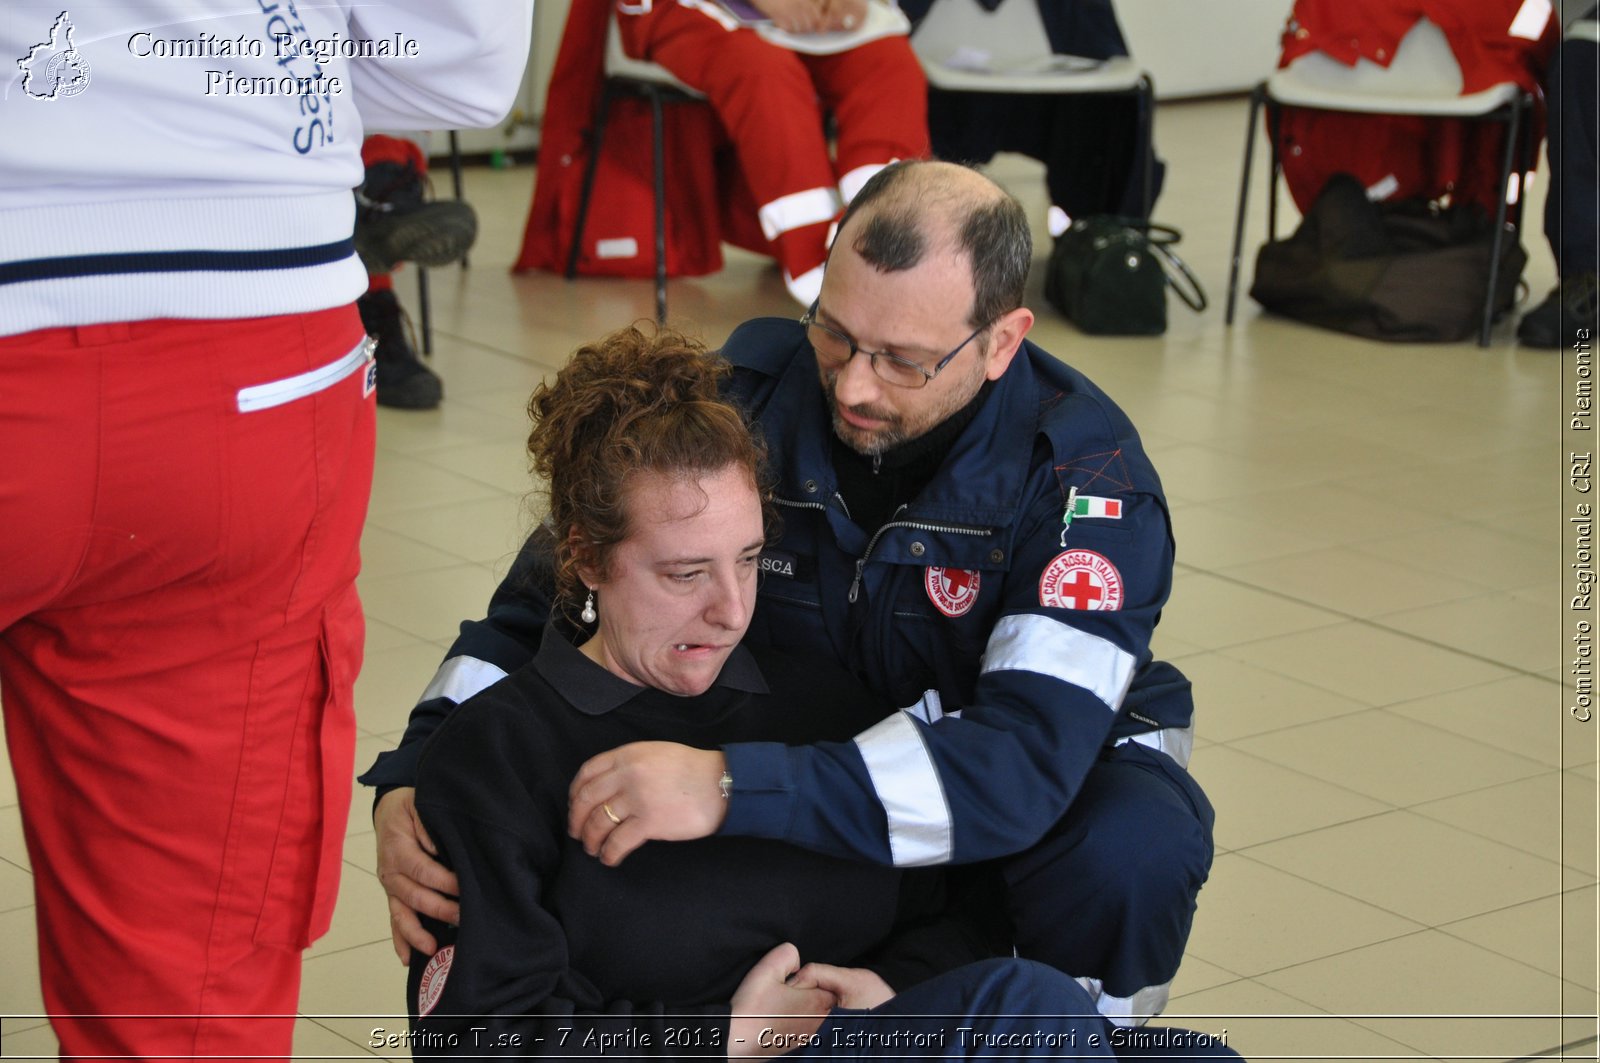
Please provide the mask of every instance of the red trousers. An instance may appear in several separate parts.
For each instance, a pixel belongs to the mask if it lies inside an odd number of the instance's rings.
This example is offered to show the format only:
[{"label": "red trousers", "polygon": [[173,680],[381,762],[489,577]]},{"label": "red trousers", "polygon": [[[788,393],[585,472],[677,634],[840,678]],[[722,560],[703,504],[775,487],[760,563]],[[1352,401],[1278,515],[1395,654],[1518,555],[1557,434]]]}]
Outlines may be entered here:
[{"label": "red trousers", "polygon": [[[427,156],[417,144],[407,139],[381,134],[371,134],[364,137],[361,148],[361,159],[364,167],[370,167],[378,163],[389,162],[403,165],[409,163],[421,175],[426,176],[428,172]],[[369,274],[369,291],[393,290],[393,273]]]},{"label": "red trousers", "polygon": [[353,767],[353,685],[363,648],[363,619],[354,583],[372,470],[374,417],[361,324],[350,306],[306,315],[231,321],[157,321],[44,330],[0,339],[0,698],[35,883],[43,992],[64,1056],[287,1055],[298,998],[301,951],[327,928],[336,893]]},{"label": "red trousers", "polygon": [[[898,159],[921,158],[929,154],[926,80],[905,36],[887,37],[832,55],[806,55],[770,44],[750,29],[729,29],[711,17],[668,0],[657,0],[649,14],[619,16],[626,50],[664,66],[685,83],[705,93],[735,147],[743,175],[759,207],[763,232],[773,242],[790,291],[804,303],[816,298],[831,225],[873,169]],[[837,132],[835,156],[831,158],[824,132],[824,114],[833,114]]]}]

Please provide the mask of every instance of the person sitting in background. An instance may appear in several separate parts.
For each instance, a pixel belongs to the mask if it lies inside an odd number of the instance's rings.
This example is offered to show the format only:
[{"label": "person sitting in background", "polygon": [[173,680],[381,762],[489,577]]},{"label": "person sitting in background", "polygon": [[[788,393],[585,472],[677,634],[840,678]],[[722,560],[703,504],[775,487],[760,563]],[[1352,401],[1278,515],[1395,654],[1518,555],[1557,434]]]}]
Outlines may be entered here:
[{"label": "person sitting in background", "polygon": [[[1082,95],[976,93],[929,89],[928,117],[932,149],[938,158],[986,163],[999,151],[1019,152],[1044,163],[1050,207],[1045,220],[1048,234],[1058,238],[1075,219],[1102,214],[1147,218],[1164,181],[1165,164],[1153,157],[1154,145],[1143,133],[1142,102],[1131,97]],[[1130,52],[1110,0],[1018,0],[1037,5],[1051,53],[1098,60],[1127,56]],[[902,0],[900,6],[917,26],[938,3],[975,3],[992,12],[1003,0]],[[1148,164],[1151,170],[1150,204],[1144,202],[1143,175]]]},{"label": "person sitting in background", "polygon": [[1600,311],[1600,219],[1595,190],[1600,183],[1600,104],[1596,104],[1600,83],[1600,42],[1595,31],[1598,5],[1592,5],[1570,28],[1551,62],[1546,81],[1546,97],[1551,117],[1547,145],[1551,174],[1543,228],[1556,260],[1560,281],[1540,305],[1527,313],[1518,324],[1517,335],[1522,342],[1535,348],[1554,349],[1585,341],[1592,345]]},{"label": "person sitting in background", "polygon": [[[744,180],[756,202],[761,229],[781,267],[788,292],[804,307],[817,298],[829,240],[842,211],[871,176],[890,161],[927,156],[926,81],[903,29],[850,46],[850,33],[865,33],[871,0],[751,0],[748,6],[787,36],[783,45],[747,26],[726,8],[710,0],[647,0],[642,4],[618,3],[621,42],[629,55],[659,64],[689,86],[705,94],[734,145]],[[825,117],[833,116],[835,149],[830,156]]]},{"label": "person sitting in background", "polygon": [[427,156],[411,139],[375,134],[364,138],[361,153],[366,175],[356,191],[357,210],[354,237],[356,250],[368,272],[368,291],[356,301],[364,326],[375,341],[377,403],[383,406],[402,409],[434,409],[442,402],[442,380],[420,360],[390,275],[403,261],[426,267],[442,266],[460,260],[472,246],[477,233],[477,215],[464,200],[428,200]]},{"label": "person sitting in background", "polygon": [[[585,347],[530,400],[532,468],[548,482],[557,608],[532,662],[461,706],[430,740],[421,759],[416,804],[424,829],[460,882],[458,924],[430,923],[442,946],[431,959],[411,964],[407,993],[417,1053],[581,1050],[604,1037],[644,1054],[775,1055],[800,1045],[797,1055],[876,1054],[871,1048],[915,1048],[920,1059],[1014,1052],[1010,1039],[976,1047],[957,1033],[1048,1035],[1087,1058],[1110,1057],[1114,1035],[1079,985],[1050,968],[1022,960],[988,958],[978,937],[942,910],[940,871],[906,872],[828,857],[774,841],[730,838],[646,848],[623,868],[606,867],[566,834],[566,791],[580,762],[619,743],[648,739],[708,745],[744,740],[800,743],[849,736],[880,714],[872,694],[835,663],[742,645],[754,608],[759,561],[773,517],[763,450],[739,410],[717,392],[730,367],[702,346],[667,330],[650,337],[631,327]],[[1176,1031],[1201,1055],[1232,1055],[1205,1037]]]}]

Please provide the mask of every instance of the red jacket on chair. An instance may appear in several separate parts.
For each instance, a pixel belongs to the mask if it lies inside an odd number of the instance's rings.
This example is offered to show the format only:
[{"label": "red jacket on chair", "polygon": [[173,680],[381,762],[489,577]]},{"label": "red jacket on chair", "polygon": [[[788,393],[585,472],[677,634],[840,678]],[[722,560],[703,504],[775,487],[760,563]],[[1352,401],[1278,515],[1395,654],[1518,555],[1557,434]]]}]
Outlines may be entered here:
[{"label": "red jacket on chair", "polygon": [[[1560,36],[1560,24],[1547,0],[1297,0],[1282,39],[1280,68],[1315,50],[1351,66],[1361,58],[1388,67],[1401,40],[1422,17],[1441,28],[1461,68],[1464,95],[1480,91],[1502,82],[1514,82],[1540,100],[1529,131],[1530,169],[1543,133],[1541,81],[1546,63]],[[1306,211],[1334,172],[1351,173],[1369,187],[1381,185],[1387,198],[1450,196],[1454,203],[1473,202],[1492,212],[1496,208],[1504,126],[1450,119],[1363,114],[1284,108],[1281,125],[1283,174],[1300,211]]]}]

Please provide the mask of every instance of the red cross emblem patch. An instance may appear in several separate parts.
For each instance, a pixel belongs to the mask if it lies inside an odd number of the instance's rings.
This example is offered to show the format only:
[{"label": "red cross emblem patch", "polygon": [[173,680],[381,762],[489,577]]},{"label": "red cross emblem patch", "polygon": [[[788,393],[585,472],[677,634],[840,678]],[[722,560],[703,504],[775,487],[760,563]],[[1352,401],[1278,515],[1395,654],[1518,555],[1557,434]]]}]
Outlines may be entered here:
[{"label": "red cross emblem patch", "polygon": [[952,618],[960,617],[970,611],[976,601],[981,581],[977,571],[930,566],[926,569],[925,584],[930,600],[945,615]]},{"label": "red cross emblem patch", "polygon": [[418,1017],[426,1017],[436,1007],[443,993],[446,981],[452,965],[455,946],[441,947],[430,960],[424,970],[418,991]]},{"label": "red cross emblem patch", "polygon": [[1039,587],[1040,602],[1043,606],[1076,610],[1113,611],[1121,608],[1124,595],[1123,580],[1117,568],[1101,554],[1089,550],[1073,549],[1057,555],[1045,568],[1041,576]]}]

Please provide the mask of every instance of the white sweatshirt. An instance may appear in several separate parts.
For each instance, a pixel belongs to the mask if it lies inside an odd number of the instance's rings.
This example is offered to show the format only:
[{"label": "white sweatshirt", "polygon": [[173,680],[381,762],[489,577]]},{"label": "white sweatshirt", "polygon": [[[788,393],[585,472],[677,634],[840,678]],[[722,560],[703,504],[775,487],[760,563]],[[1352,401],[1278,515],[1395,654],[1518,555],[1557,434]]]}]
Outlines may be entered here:
[{"label": "white sweatshirt", "polygon": [[364,292],[367,278],[352,248],[353,187],[360,183],[363,128],[416,129],[491,125],[507,112],[522,75],[530,39],[533,0],[5,0],[0,11],[0,336],[49,327],[159,318],[233,318],[312,311],[348,303]]}]

